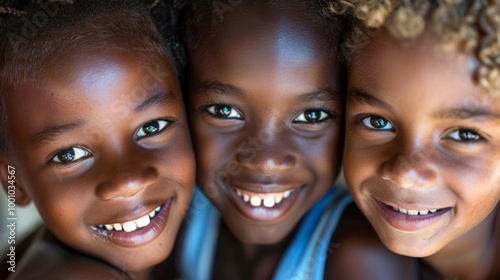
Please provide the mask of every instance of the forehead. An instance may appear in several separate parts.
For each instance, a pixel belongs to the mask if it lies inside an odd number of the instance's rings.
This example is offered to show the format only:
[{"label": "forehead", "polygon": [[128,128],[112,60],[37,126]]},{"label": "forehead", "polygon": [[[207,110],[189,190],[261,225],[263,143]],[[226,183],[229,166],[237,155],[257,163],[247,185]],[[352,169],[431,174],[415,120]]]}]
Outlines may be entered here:
[{"label": "forehead", "polygon": [[[35,118],[28,118],[35,127],[37,122],[41,127],[47,123],[56,124],[64,122],[61,114],[77,119],[79,115],[87,115],[97,108],[115,110],[124,104],[137,103],[159,91],[167,91],[173,97],[179,100],[181,99],[177,84],[176,74],[167,59],[156,59],[156,63],[142,63],[138,57],[130,52],[106,50],[102,52],[93,52],[92,56],[83,55],[66,57],[63,63],[58,63],[46,67],[45,78],[42,83],[32,84],[22,84],[15,87],[13,91],[4,97],[6,110],[10,123],[16,119],[28,116],[25,112],[32,112],[31,116],[40,116]],[[49,110],[53,114],[45,114]]]},{"label": "forehead", "polygon": [[413,108],[419,104],[419,110],[438,110],[444,107],[488,108],[489,111],[500,113],[500,99],[491,96],[475,82],[474,75],[478,63],[473,55],[444,49],[434,38],[427,34],[422,38],[408,44],[404,44],[386,33],[372,38],[368,46],[354,55],[349,68],[349,85],[350,91],[365,91],[379,99],[392,102],[400,108]]},{"label": "forehead", "polygon": [[326,35],[326,29],[321,25],[327,25],[326,21],[319,23],[313,19],[309,20],[300,9],[278,7],[270,8],[266,6],[246,4],[224,15],[225,17],[220,18],[214,14],[212,30],[202,35],[202,46],[188,46],[188,51],[192,74],[196,77],[209,80],[218,78],[214,76],[225,75],[228,80],[244,82],[253,77],[258,78],[267,77],[266,81],[273,79],[282,82],[294,83],[288,77],[289,70],[296,70],[301,69],[303,75],[316,76],[322,72],[332,73],[332,68],[337,67],[330,38]]}]

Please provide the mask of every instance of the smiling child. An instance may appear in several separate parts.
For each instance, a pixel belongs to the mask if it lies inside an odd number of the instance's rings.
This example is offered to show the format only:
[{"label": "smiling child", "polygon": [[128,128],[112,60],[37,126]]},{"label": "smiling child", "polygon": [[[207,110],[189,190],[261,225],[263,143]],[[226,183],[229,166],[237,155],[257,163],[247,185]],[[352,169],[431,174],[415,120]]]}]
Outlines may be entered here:
[{"label": "smiling child", "polygon": [[[218,1],[193,1],[186,41],[188,60],[188,104],[197,159],[197,181],[200,191],[196,191],[187,220],[186,232],[180,244],[181,256],[180,270],[185,279],[320,279],[333,276],[324,272],[339,247],[348,248],[346,243],[337,243],[331,239],[344,209],[352,200],[344,189],[332,186],[341,166],[344,122],[344,68],[338,59],[338,44],[341,40],[343,23],[340,19],[320,16],[321,5],[315,1],[236,1],[223,5]],[[341,268],[356,270],[364,262],[359,258],[348,265],[328,271],[339,274]],[[385,258],[383,251],[378,250],[380,260]],[[403,265],[387,271],[397,272]]]},{"label": "smiling child", "polygon": [[[57,2],[31,4],[27,4],[1,9],[9,14],[2,18],[1,37],[10,39],[1,41],[0,91],[2,99],[2,109],[0,173],[4,187],[8,186],[8,165],[15,168],[16,203],[21,206],[34,201],[48,231],[43,239],[35,243],[13,275],[18,278],[52,279],[69,277],[57,266],[56,257],[69,258],[88,256],[111,265],[136,279],[149,279],[152,275],[152,267],[165,260],[172,250],[175,238],[191,196],[194,182],[194,160],[177,75],[174,49],[164,49],[157,29],[150,18],[148,7],[136,1],[75,1],[74,5]],[[27,34],[26,24],[32,24],[34,32]],[[39,24],[43,14],[47,20]]]},{"label": "smiling child", "polygon": [[333,12],[353,15],[354,23],[349,42],[349,62],[347,116],[347,132],[345,154],[345,175],[348,186],[357,204],[371,223],[386,246],[396,253],[421,259],[421,278],[426,279],[497,279],[500,275],[500,217],[499,213],[500,185],[500,3],[496,1],[343,1],[331,3]]}]

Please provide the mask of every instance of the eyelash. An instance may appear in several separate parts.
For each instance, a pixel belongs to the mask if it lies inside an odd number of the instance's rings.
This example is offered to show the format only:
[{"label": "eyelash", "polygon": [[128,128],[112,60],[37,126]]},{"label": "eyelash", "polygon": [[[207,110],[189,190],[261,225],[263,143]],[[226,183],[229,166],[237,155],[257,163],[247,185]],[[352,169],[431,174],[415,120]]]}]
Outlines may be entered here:
[{"label": "eyelash", "polygon": [[[486,138],[481,135],[477,129],[469,128],[457,128],[452,131],[448,133],[445,135],[445,139],[448,139],[455,142],[462,144],[470,145],[479,143],[486,140]],[[477,137],[477,139],[467,140],[460,140],[454,139],[449,136],[453,133],[457,133],[460,134],[460,132],[462,132],[471,133]]]},{"label": "eyelash", "polygon": [[[395,132],[395,130],[394,126],[391,121],[388,120],[388,119],[376,114],[363,114],[358,116],[354,119],[355,123],[356,124],[364,129],[365,129],[372,132],[386,132],[390,131],[391,132]],[[372,118],[381,120],[382,119],[386,121],[387,123],[391,124],[392,128],[390,129],[380,129],[368,127],[368,126],[363,122],[369,118]]]},{"label": "eyelash", "polygon": [[[366,115],[362,115],[356,118],[354,121],[364,129],[375,132],[383,132],[390,131],[395,132],[394,124],[387,119],[381,116],[373,114]],[[480,142],[485,141],[485,139],[477,129],[462,127],[461,128],[457,128],[450,132],[446,134],[444,138],[455,142],[460,144],[471,145],[476,144]],[[369,118],[376,118],[385,120],[389,124],[393,127],[390,129],[377,129],[369,127],[363,122]],[[478,139],[464,140],[454,139],[449,135],[455,134],[459,134],[456,136],[460,137],[460,132],[464,133],[470,133]]]},{"label": "eyelash", "polygon": [[[65,165],[74,163],[84,159],[92,155],[87,149],[79,146],[68,146],[58,150],[55,152],[49,157],[48,164],[52,164]],[[63,152],[73,150],[73,154],[74,158],[76,156],[75,149],[79,149],[87,153],[83,156],[82,156],[75,160],[69,161],[64,162],[60,160],[59,156],[63,157]],[[57,157],[59,161],[54,160]]]},{"label": "eyelash", "polygon": [[[241,110],[236,109],[235,106],[230,105],[222,103],[213,103],[211,102],[201,107],[200,110],[204,113],[213,118],[220,119],[226,119],[239,120],[243,120],[243,114],[239,111]],[[230,107],[232,111],[233,110],[238,113],[239,117],[227,117],[219,116],[215,114],[217,112],[210,112],[209,108],[219,106]]]},{"label": "eyelash", "polygon": [[[78,146],[68,146],[63,148],[62,148],[53,153],[49,157],[48,164],[56,164],[63,165],[72,164],[84,159],[92,155],[92,153],[85,148]],[[147,122],[141,125],[134,133],[134,139],[139,140],[150,136],[154,136],[160,133],[165,130],[165,128],[169,126],[174,121],[161,118],[159,119],[154,119]],[[158,126],[158,130],[153,133],[148,135],[148,134],[143,132],[144,135],[137,136],[138,132],[142,129],[147,125],[154,122],[166,122]],[[64,156],[63,152],[66,152],[66,156],[71,150],[73,153],[73,158],[80,156],[75,160],[61,161],[61,157]],[[78,152],[75,152],[75,148],[81,150],[86,154],[82,155],[79,155]]]},{"label": "eyelash", "polygon": [[[337,114],[327,108],[322,107],[318,107],[316,108],[310,108],[306,109],[299,114],[300,115],[295,116],[293,121],[294,123],[311,124],[316,124],[321,123],[327,120],[328,119],[337,117]],[[202,106],[200,109],[205,113],[212,117],[219,119],[232,119],[243,120],[243,114],[237,109],[234,106],[226,104],[220,103],[209,103],[209,104]],[[226,118],[219,116],[215,115],[214,113],[209,111],[210,108],[215,106],[225,106],[230,107],[232,111],[233,110],[238,113],[239,117],[230,117]],[[308,111],[319,111],[323,112],[327,114],[324,118],[320,120],[315,122],[299,121],[296,120],[299,116],[303,114]]]},{"label": "eyelash", "polygon": [[[323,107],[318,107],[314,108],[309,108],[304,110],[299,114],[294,117],[293,122],[293,123],[306,124],[318,124],[323,122],[327,120],[333,118],[335,118],[339,115],[335,112],[334,112],[327,108]],[[309,111],[309,112],[314,111],[319,111],[325,113],[326,113],[327,116],[326,116],[322,119],[318,121],[306,122],[308,121],[297,121],[297,118]]]}]

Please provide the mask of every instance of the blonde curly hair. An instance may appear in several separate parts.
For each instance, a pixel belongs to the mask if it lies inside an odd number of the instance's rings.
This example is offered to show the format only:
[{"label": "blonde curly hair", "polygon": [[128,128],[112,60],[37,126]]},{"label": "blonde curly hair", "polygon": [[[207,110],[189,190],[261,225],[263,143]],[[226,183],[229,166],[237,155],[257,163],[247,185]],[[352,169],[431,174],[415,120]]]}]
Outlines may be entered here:
[{"label": "blonde curly hair", "polygon": [[345,50],[352,50],[367,43],[371,33],[376,32],[383,28],[396,38],[404,40],[412,40],[418,38],[426,30],[430,30],[436,34],[445,49],[462,51],[466,53],[473,53],[479,62],[479,66],[474,76],[475,81],[492,95],[500,97],[500,0],[330,0],[327,4],[326,11],[336,15],[343,15],[351,18],[353,24],[345,44]]}]

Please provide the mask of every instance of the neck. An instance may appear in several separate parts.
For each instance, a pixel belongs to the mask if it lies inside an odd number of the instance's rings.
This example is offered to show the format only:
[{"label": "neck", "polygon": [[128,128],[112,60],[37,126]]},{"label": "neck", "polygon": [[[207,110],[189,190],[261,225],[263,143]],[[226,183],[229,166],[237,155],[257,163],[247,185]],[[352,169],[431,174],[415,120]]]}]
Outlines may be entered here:
[{"label": "neck", "polygon": [[495,260],[498,256],[499,246],[498,242],[500,230],[500,225],[499,204],[495,208],[486,218],[473,228],[458,238],[449,243],[442,249],[436,253],[423,259],[442,275],[447,278],[456,279],[487,279],[495,265]]},{"label": "neck", "polygon": [[152,268],[150,268],[145,270],[137,272],[133,272],[129,273],[130,278],[136,280],[146,280],[151,279],[152,273]]}]

